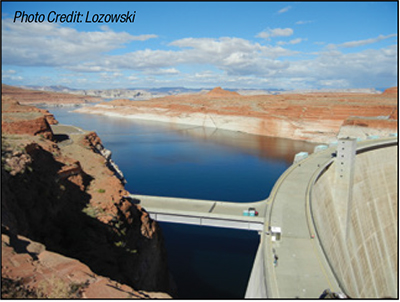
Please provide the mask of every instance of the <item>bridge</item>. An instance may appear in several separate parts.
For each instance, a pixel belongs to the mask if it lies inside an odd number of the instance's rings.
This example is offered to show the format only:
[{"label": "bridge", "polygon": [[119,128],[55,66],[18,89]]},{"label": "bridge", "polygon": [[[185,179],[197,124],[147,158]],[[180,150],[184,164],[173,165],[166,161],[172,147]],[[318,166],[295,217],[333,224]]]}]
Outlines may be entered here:
[{"label": "bridge", "polygon": [[[244,203],[235,202],[217,201],[167,197],[140,195],[133,194],[128,197],[134,202],[140,203],[149,214],[151,218],[157,221],[188,224],[206,226],[230,228],[254,231],[262,231],[264,228],[264,223],[266,211],[269,201],[268,199],[256,202],[242,202]],[[244,214],[249,208],[253,208],[259,213],[255,216],[245,216]]]}]

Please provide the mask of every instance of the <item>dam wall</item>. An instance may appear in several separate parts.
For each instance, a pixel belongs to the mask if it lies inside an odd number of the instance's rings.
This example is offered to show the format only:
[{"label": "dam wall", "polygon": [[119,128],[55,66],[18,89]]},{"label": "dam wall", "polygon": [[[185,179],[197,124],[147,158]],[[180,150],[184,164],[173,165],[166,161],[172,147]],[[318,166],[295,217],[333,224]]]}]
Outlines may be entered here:
[{"label": "dam wall", "polygon": [[311,191],[311,210],[318,237],[331,267],[343,291],[352,298],[398,298],[398,166],[397,160],[398,146],[394,144],[357,152],[352,164],[351,172],[348,176],[350,183],[347,194],[338,194],[337,190],[343,187],[341,175],[343,170],[340,158],[334,161],[317,180]]}]

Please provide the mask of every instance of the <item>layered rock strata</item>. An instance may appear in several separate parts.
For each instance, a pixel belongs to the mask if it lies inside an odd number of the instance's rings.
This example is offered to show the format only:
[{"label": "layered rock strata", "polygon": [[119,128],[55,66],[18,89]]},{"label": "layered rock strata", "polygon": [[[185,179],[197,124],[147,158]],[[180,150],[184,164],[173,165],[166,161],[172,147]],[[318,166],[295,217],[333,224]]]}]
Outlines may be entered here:
[{"label": "layered rock strata", "polygon": [[50,125],[53,124],[57,124],[57,122],[52,114],[51,114],[46,110],[41,109],[31,106],[21,106],[21,104],[13,98],[2,96],[2,132],[12,134],[19,134],[40,135],[47,139],[53,139],[53,134]]},{"label": "layered rock strata", "polygon": [[[184,124],[236,131],[241,131],[253,134],[318,142],[330,142],[336,139],[344,122],[353,117],[368,119],[388,120],[380,129],[386,134],[397,131],[397,116],[392,115],[397,109],[397,98],[391,91],[380,94],[334,93],[319,93],[274,95],[242,96],[233,92],[225,91],[219,87],[204,95],[171,96],[147,101],[140,101],[118,100],[99,104],[93,107],[79,108],[77,112],[97,114],[166,122],[173,124]],[[365,128],[372,128],[377,127],[375,123],[369,122]]]}]

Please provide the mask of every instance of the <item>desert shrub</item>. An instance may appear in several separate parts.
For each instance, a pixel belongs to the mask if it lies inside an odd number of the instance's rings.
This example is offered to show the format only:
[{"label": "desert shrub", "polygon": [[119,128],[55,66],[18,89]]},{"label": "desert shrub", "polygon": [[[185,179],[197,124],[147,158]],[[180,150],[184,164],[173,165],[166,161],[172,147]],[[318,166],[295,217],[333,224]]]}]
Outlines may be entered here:
[{"label": "desert shrub", "polygon": [[99,213],[98,209],[89,204],[88,203],[87,207],[82,210],[82,212],[83,212],[87,215],[93,218],[96,218],[98,215],[98,211]]},{"label": "desert shrub", "polygon": [[36,292],[38,296],[39,299],[47,298],[50,299],[65,299],[70,298],[70,286],[67,284],[61,279],[53,277],[49,278],[51,279],[46,280],[42,280],[38,285]]},{"label": "desert shrub", "polygon": [[87,288],[88,283],[73,283],[69,284],[63,280],[59,278],[53,276],[49,279],[41,281],[38,286],[36,292],[38,298],[57,299],[64,299],[81,298],[81,292],[86,286]]}]

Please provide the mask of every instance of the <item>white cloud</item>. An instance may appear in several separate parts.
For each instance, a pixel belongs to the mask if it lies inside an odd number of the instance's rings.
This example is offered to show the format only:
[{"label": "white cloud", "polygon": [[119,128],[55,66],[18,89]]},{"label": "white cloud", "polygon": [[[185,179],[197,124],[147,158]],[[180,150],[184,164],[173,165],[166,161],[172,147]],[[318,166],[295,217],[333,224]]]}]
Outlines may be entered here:
[{"label": "white cloud", "polygon": [[302,42],[308,40],[305,38],[295,38],[297,39],[293,39],[287,42],[285,41],[278,41],[277,44],[279,45],[283,45],[292,44],[290,45],[298,44]]},{"label": "white cloud", "polygon": [[18,81],[23,80],[23,77],[21,76],[15,76],[8,74],[2,74],[2,77],[3,81],[6,80]]},{"label": "white cloud", "polygon": [[366,45],[376,43],[383,40],[393,37],[397,37],[397,34],[396,34],[385,35],[387,36],[381,35],[377,36],[379,37],[362,40],[352,41],[343,43],[338,45],[340,47],[350,48],[351,47],[357,47]]},{"label": "white cloud", "polygon": [[17,71],[16,71],[12,69],[7,69],[9,70],[2,70],[2,80],[5,81],[20,81],[24,79],[22,76],[18,75],[17,76]]},{"label": "white cloud", "polygon": [[122,73],[118,72],[102,72],[98,75],[102,78],[101,79],[109,81],[117,79],[122,77],[123,75]]},{"label": "white cloud", "polygon": [[169,44],[183,48],[190,48],[197,51],[209,54],[213,54],[219,56],[229,54],[233,52],[249,52],[260,51],[264,48],[260,44],[251,42],[247,40],[239,38],[223,37],[217,39],[211,38],[187,38],[174,41]]},{"label": "white cloud", "polygon": [[126,78],[131,81],[136,81],[140,79],[138,76],[134,75],[131,75]]},{"label": "white cloud", "polygon": [[285,36],[289,36],[293,35],[293,29],[289,28],[278,28],[272,29],[268,28],[268,29],[256,35],[256,37],[263,38],[268,40],[272,37]]},{"label": "white cloud", "polygon": [[[264,61],[256,60],[260,66],[252,65],[252,62],[240,57],[230,58],[235,64],[231,66],[231,70],[223,69],[221,73],[208,70],[192,74],[183,74],[181,83],[192,87],[213,86],[217,83],[222,86],[234,88],[241,87],[264,88],[300,89],[321,88],[351,88],[374,87],[383,87],[395,84],[397,77],[397,48],[395,44],[394,46],[389,47],[378,50],[368,50],[353,54],[345,54],[339,51],[328,51],[320,53],[313,59],[294,61],[279,61],[282,65],[277,64],[268,66],[268,61]],[[247,73],[243,72],[247,68],[251,69],[253,73]],[[235,73],[235,69],[242,71]]]},{"label": "white cloud", "polygon": [[207,64],[215,66],[217,69],[225,71],[229,74],[268,74],[288,64],[277,59],[280,57],[289,56],[296,54],[296,52],[285,49],[281,47],[265,46],[242,39],[236,38],[223,37],[218,39],[208,38],[187,38],[174,41],[169,45],[180,47],[178,51],[152,50],[148,49],[108,58],[110,65],[119,68],[141,70],[146,73],[158,73],[163,71],[162,68],[168,68],[185,64],[188,65],[202,65]]},{"label": "white cloud", "polygon": [[[264,40],[260,43],[236,37],[204,38],[188,37],[173,41],[166,45],[164,49],[142,49],[114,55],[111,50],[121,49],[134,41],[144,41],[158,36],[156,34],[135,36],[125,32],[114,32],[104,25],[99,31],[89,32],[82,32],[75,29],[47,23],[37,24],[12,23],[5,20],[3,24],[2,47],[3,79],[20,83],[28,80],[37,84],[44,81],[39,77],[33,78],[32,73],[25,73],[19,68],[17,73],[12,65],[29,67],[33,66],[48,67],[52,76],[48,83],[67,82],[73,87],[77,85],[91,85],[95,87],[113,87],[113,85],[132,87],[133,84],[148,87],[165,84],[169,86],[180,85],[199,87],[220,85],[233,88],[302,88],[335,87],[383,87],[397,83],[397,44],[380,49],[370,49],[349,54],[341,53],[340,47],[354,47],[374,43],[396,36],[395,34],[365,40],[353,41],[337,45],[331,44],[324,48],[324,52],[314,53],[312,58],[304,59],[299,52],[286,49],[283,45],[295,45],[308,39],[297,38],[286,41],[279,41],[274,46]],[[256,36],[268,40],[274,37],[289,37],[293,35],[293,28],[269,28]],[[181,70],[189,70],[193,71],[187,74]],[[60,69],[62,74],[67,70],[70,75],[60,74]]]},{"label": "white cloud", "polygon": [[325,87],[340,88],[349,88],[349,83],[347,80],[343,79],[334,79],[332,80],[321,80],[317,81],[317,84],[320,86]]},{"label": "white cloud", "polygon": [[278,11],[277,13],[280,14],[284,13],[288,11],[292,8],[291,6],[287,6],[283,8]]},{"label": "white cloud", "polygon": [[102,65],[108,65],[109,61],[105,60],[101,62],[94,62],[96,61],[89,62],[79,63],[81,64],[76,64],[68,66],[63,67],[67,69],[76,72],[88,73],[109,72],[114,72],[118,71],[118,67],[106,67]]},{"label": "white cloud", "polygon": [[145,41],[150,39],[157,38],[158,36],[154,34],[146,34],[144,35],[132,36],[131,41]]},{"label": "white cloud", "polygon": [[161,69],[150,70],[146,70],[143,72],[144,74],[153,75],[161,76],[162,75],[169,75],[169,76],[173,75],[177,75],[181,72],[175,68],[159,68]]},{"label": "white cloud", "polygon": [[144,35],[134,36],[125,32],[115,32],[103,25],[102,31],[86,32],[80,32],[73,28],[63,27],[56,24],[44,23],[13,23],[11,19],[3,20],[2,33],[2,63],[25,66],[64,66],[73,65],[83,61],[95,59],[112,50],[124,47],[124,45],[133,41],[143,41],[158,37],[155,35]]},{"label": "white cloud", "polygon": [[307,20],[300,20],[294,23],[297,25],[302,25],[312,23],[315,21]]},{"label": "white cloud", "polygon": [[367,87],[384,87],[390,85],[394,85],[397,80],[397,44],[392,46],[376,50],[374,49],[369,49],[361,52],[345,54],[339,51],[335,50],[323,52],[313,60],[307,60],[292,62],[290,66],[286,71],[284,76],[289,78],[296,77],[312,78],[311,83],[318,86],[323,84],[327,86],[331,86],[335,84],[343,86],[346,82],[348,88]]}]

